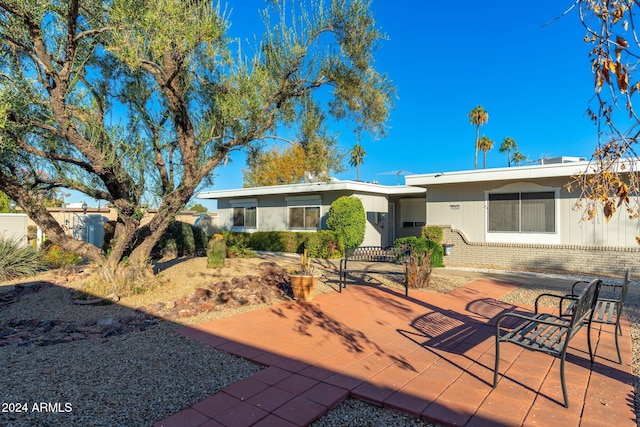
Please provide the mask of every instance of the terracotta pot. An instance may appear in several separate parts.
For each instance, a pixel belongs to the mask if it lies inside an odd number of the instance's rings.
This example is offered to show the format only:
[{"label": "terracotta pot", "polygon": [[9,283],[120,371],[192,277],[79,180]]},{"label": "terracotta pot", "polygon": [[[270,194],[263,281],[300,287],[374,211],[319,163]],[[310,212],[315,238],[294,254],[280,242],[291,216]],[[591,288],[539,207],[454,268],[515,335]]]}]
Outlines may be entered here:
[{"label": "terracotta pot", "polygon": [[295,300],[301,302],[311,301],[313,298],[315,286],[319,277],[308,276],[292,275],[290,277],[290,281],[294,297]]}]

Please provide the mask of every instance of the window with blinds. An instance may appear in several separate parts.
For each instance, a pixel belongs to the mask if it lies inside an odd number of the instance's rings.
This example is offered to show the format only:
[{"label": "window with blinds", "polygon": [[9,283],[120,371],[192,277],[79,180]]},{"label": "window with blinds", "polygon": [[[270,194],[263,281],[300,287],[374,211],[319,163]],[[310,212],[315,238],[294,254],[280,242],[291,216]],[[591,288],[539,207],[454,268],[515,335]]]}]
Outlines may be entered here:
[{"label": "window with blinds", "polygon": [[539,192],[497,193],[488,195],[488,232],[539,233],[552,233],[556,232],[555,205],[555,193],[551,192]]}]

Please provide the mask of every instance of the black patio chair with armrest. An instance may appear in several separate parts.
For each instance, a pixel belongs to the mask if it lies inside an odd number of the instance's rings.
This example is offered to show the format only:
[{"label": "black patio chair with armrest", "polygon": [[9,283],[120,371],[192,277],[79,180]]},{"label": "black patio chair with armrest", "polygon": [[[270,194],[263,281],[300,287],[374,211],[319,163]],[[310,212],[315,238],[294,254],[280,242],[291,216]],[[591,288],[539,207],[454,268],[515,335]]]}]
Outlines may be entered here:
[{"label": "black patio chair with armrest", "polygon": [[[500,343],[505,342],[515,344],[528,350],[542,352],[560,358],[560,374],[565,407],[569,408],[569,402],[565,380],[565,364],[566,354],[570,341],[586,322],[588,326],[587,338],[591,363],[594,359],[590,338],[591,317],[597,301],[601,280],[595,279],[577,295],[563,296],[553,295],[561,300],[560,306],[563,300],[568,302],[570,313],[563,316],[562,312],[557,315],[539,312],[537,306],[534,314],[530,316],[513,313],[505,313],[498,317],[496,324],[496,347],[493,389],[497,386],[499,370],[500,350]],[[501,324],[506,318],[519,322],[514,328],[501,335]]]},{"label": "black patio chair with armrest", "polygon": [[[618,336],[622,334],[620,320],[628,290],[630,281],[630,270],[627,269],[622,285],[609,284],[603,281],[601,285],[601,291],[595,307],[592,322],[597,323],[611,325],[615,325],[615,341],[619,364],[623,363],[622,362],[619,345]],[[576,289],[588,282],[586,281],[576,281],[572,287],[572,293],[576,293]],[[608,289],[612,292],[605,293]]]}]

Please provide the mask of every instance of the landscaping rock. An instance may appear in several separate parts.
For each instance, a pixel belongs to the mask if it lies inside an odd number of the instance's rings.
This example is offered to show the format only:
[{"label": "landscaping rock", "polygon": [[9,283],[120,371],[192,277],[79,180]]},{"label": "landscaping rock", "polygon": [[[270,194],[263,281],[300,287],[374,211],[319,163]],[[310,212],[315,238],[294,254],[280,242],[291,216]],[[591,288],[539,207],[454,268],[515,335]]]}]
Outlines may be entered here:
[{"label": "landscaping rock", "polygon": [[74,322],[54,319],[39,319],[11,320],[0,324],[0,347],[9,346],[23,346],[27,345],[46,346],[61,344],[79,340],[101,338],[107,338],[135,331],[141,331],[158,324],[158,319],[148,314],[139,311],[137,314],[124,316],[120,318],[109,317],[85,322],[81,326]]},{"label": "landscaping rock", "polygon": [[277,300],[286,300],[292,297],[288,272],[273,262],[263,262],[258,265],[259,275],[248,275],[241,277],[235,277],[230,280],[225,280],[215,283],[208,284],[206,288],[200,287],[195,289],[193,295],[185,295],[178,301],[170,301],[153,306],[138,309],[170,320],[178,318],[191,317],[204,312],[255,304],[271,303]]}]

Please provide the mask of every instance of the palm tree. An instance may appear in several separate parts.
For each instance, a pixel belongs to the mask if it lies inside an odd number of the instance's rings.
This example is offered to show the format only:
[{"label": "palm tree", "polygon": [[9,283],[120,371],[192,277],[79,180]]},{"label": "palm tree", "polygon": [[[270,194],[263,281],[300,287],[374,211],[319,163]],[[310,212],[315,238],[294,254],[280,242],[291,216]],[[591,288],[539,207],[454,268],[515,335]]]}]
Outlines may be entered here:
[{"label": "palm tree", "polygon": [[517,166],[519,166],[521,161],[526,160],[526,157],[521,153],[517,151],[514,151],[514,153],[512,157],[512,159],[516,165]]},{"label": "palm tree", "polygon": [[483,136],[479,139],[477,149],[483,151],[484,157],[483,167],[486,169],[486,156],[487,152],[493,148],[494,144],[493,140],[487,137],[487,136]]},{"label": "palm tree", "polygon": [[352,149],[350,155],[351,155],[350,160],[350,165],[355,166],[357,175],[357,180],[360,181],[359,169],[359,165],[363,163],[366,153],[363,148],[359,143],[356,143]]},{"label": "palm tree", "polygon": [[517,150],[517,142],[512,138],[508,136],[503,140],[503,141],[499,149],[500,152],[502,153],[506,151],[508,154],[508,167],[512,166],[511,165],[511,158],[510,151],[513,150]]},{"label": "palm tree", "polygon": [[478,154],[479,132],[480,126],[487,123],[489,117],[487,112],[481,105],[477,105],[468,115],[470,119],[470,123],[476,126],[475,151],[475,169],[479,168],[478,167]]}]

